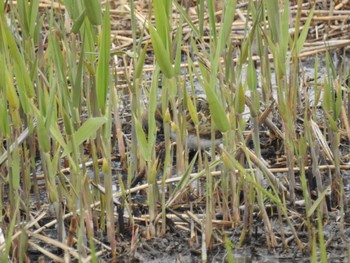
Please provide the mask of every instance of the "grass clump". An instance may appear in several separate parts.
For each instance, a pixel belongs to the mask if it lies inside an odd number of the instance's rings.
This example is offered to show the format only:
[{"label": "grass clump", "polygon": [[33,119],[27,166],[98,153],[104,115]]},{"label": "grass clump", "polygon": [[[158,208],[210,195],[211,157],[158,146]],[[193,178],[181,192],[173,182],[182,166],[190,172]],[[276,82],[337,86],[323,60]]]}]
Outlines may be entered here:
[{"label": "grass clump", "polygon": [[[219,245],[225,247],[229,261],[234,261],[235,250],[249,242],[266,246],[269,251],[287,251],[297,249],[299,255],[310,254],[313,261],[327,262],[326,222],[335,224],[334,210],[340,214],[339,235],[345,239],[345,215],[347,211],[344,186],[349,134],[346,60],[334,66],[331,49],[350,44],[344,40],[332,38],[323,31],[318,33],[331,44],[325,45],[313,31],[327,7],[305,1],[224,1],[198,0],[194,5],[168,0],[118,2],[114,1],[83,0],[58,2],[34,1],[1,1],[0,24],[0,73],[0,124],[1,227],[4,238],[0,243],[3,260],[11,258],[21,261],[33,256],[28,252],[33,249],[56,261],[73,259],[86,262],[95,262],[105,255],[114,262],[135,255],[140,243],[180,230],[189,237],[188,246],[200,252],[202,261],[210,261],[210,251]],[[312,66],[314,81],[308,82],[302,68],[303,64],[313,59],[311,52],[320,52]],[[341,5],[334,9],[334,19],[323,25],[341,22]],[[34,242],[52,244],[47,248],[39,247]],[[54,238],[47,238],[48,231],[54,232]],[[146,201],[138,203],[137,197]],[[324,60],[323,69],[318,65]]]}]

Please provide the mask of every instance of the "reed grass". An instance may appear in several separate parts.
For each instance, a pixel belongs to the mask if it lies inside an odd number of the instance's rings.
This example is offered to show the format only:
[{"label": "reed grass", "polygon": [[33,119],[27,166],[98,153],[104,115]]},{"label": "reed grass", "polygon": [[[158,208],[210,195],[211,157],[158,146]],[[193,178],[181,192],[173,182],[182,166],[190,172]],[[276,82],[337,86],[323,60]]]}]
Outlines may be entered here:
[{"label": "reed grass", "polygon": [[[348,149],[340,143],[349,141],[349,122],[346,114],[349,110],[348,81],[349,73],[344,59],[340,65],[334,65],[330,49],[350,44],[346,40],[327,45],[319,43],[312,52],[323,53],[315,57],[313,82],[307,83],[302,72],[303,56],[311,56],[309,46],[323,38],[333,39],[323,31],[313,34],[323,10],[308,1],[228,1],[198,0],[195,7],[186,6],[180,1],[162,0],[125,2],[89,0],[54,2],[56,1],[0,1],[0,47],[0,169],[1,181],[0,226],[6,240],[0,242],[1,262],[12,258],[22,262],[30,256],[28,248],[39,249],[44,256],[60,261],[97,262],[105,250],[113,263],[122,255],[120,248],[127,239],[131,257],[136,250],[142,235],[147,239],[164,236],[174,227],[183,230],[190,238],[189,246],[199,251],[203,262],[209,261],[211,250],[221,244],[226,249],[228,262],[234,262],[234,251],[256,236],[257,222],[261,221],[262,239],[270,252],[298,248],[300,254],[309,254],[312,262],[327,262],[327,241],[323,230],[326,222],[332,221],[335,210],[340,214],[339,234],[345,239],[345,215],[347,211],[343,178]],[[197,142],[201,142],[201,113],[197,107],[198,92],[205,96],[210,110],[211,148],[199,146],[193,157],[187,143],[188,121],[192,121]],[[340,10],[348,15],[344,2],[345,7],[337,5],[331,18],[323,26],[342,19]],[[46,248],[38,248],[34,241],[49,242],[58,250],[56,255]],[[274,157],[266,161],[266,136],[273,146]],[[335,23],[334,38],[346,36],[346,31]],[[120,14],[131,25],[126,29],[114,21]],[[146,190],[147,201],[141,205],[134,201],[135,194],[142,196]],[[324,57],[326,74],[320,79],[320,61]],[[45,233],[53,224],[55,235],[50,241]],[[218,131],[222,136],[222,144],[216,146],[215,135]],[[299,222],[307,230],[307,237],[301,238]],[[140,218],[135,211],[142,206],[147,207]],[[279,173],[269,160],[283,167]],[[145,183],[140,186],[133,185],[136,179]],[[42,216],[51,219],[50,223],[44,224]],[[324,168],[328,171],[329,181],[325,179]],[[160,121],[156,113],[161,112]]]}]

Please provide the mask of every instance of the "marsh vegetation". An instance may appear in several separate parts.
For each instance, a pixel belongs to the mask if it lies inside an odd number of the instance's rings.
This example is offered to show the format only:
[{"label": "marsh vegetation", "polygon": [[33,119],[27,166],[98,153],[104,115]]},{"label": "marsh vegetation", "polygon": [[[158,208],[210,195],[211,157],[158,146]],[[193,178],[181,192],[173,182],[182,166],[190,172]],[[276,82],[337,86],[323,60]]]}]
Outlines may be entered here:
[{"label": "marsh vegetation", "polygon": [[348,59],[350,6],[346,1],[208,0],[187,1],[157,0],[120,1],[78,0],[74,1],[2,0],[0,7],[0,179],[0,261],[25,262],[151,262],[207,262],[222,261],[235,262],[292,260],[318,262],[346,262],[350,261],[349,232],[349,213],[350,179],[349,174],[350,104]]}]

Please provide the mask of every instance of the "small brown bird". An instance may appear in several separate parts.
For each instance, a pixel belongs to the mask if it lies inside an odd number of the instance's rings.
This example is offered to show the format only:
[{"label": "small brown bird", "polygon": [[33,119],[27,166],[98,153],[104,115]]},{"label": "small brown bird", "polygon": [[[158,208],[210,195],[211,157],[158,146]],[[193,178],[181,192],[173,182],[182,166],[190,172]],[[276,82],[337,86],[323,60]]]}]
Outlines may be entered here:
[{"label": "small brown bird", "polygon": [[[206,99],[202,97],[196,97],[194,105],[196,108],[198,120],[198,132],[196,125],[192,119],[190,114],[188,110],[185,106],[183,102],[178,100],[176,103],[177,104],[176,109],[178,116],[184,116],[186,134],[185,135],[184,141],[187,145],[188,149],[193,150],[197,150],[199,146],[203,149],[210,148],[212,145],[212,129],[211,116],[208,103]],[[162,104],[158,103],[155,114],[155,119],[157,124],[158,132],[160,135],[164,133],[163,128],[163,121]],[[172,125],[171,129],[170,134],[172,141],[176,142],[176,128],[174,122],[174,113],[170,104],[168,108],[170,114]],[[145,111],[142,115],[142,123],[144,131],[147,132],[148,130],[148,111]],[[219,130],[215,130],[214,139],[214,144],[217,145],[222,142],[222,134]]]}]

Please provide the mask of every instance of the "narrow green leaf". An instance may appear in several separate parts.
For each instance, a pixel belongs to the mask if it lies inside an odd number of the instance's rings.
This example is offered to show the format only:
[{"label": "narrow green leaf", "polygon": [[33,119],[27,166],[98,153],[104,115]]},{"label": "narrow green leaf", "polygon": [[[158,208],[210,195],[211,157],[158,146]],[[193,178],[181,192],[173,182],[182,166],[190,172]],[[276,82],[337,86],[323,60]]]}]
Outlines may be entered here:
[{"label": "narrow green leaf", "polygon": [[257,89],[257,78],[256,69],[254,65],[254,63],[252,59],[252,56],[249,56],[249,59],[247,71],[247,83],[250,90],[251,91],[256,91]]},{"label": "narrow green leaf", "polygon": [[30,104],[28,95],[26,87],[27,87],[26,83],[25,82],[25,77],[26,73],[22,74],[21,67],[18,66],[18,64],[14,66],[14,74],[16,78],[17,86],[17,90],[19,97],[21,106],[25,114],[28,115],[30,111]]},{"label": "narrow green leaf", "polygon": [[61,83],[66,83],[66,74],[65,74],[67,66],[59,41],[58,37],[56,36],[54,32],[51,32],[49,36],[49,53],[52,57],[54,63],[53,63],[56,70],[56,73],[59,79],[60,84]]},{"label": "narrow green leaf", "polygon": [[72,27],[72,32],[76,34],[78,33],[85,19],[86,13],[85,15],[85,11],[83,11],[78,17],[75,21],[74,19],[74,23]]},{"label": "narrow green leaf", "polygon": [[73,134],[73,129],[72,125],[73,126],[71,117],[63,107],[62,111],[63,121],[65,129],[67,135],[69,135],[69,136]]},{"label": "narrow green leaf", "polygon": [[183,20],[181,16],[178,23],[178,26],[175,38],[173,42],[176,47],[175,53],[174,70],[176,76],[180,76],[181,74],[181,64],[183,56],[182,47],[183,49],[183,43],[182,39],[183,35],[183,29],[182,31],[183,25]]},{"label": "narrow green leaf", "polygon": [[[13,240],[12,239],[14,232],[14,231],[18,217],[17,217],[19,210],[19,204],[21,199],[20,198],[16,198],[15,203],[16,201],[15,206],[14,212],[13,214],[11,219],[10,217],[10,223],[7,230],[7,235],[5,248],[0,255],[0,261],[3,262],[8,262],[10,261],[9,257],[9,253],[11,248],[12,242]],[[0,10],[3,10],[3,8],[0,8]]]},{"label": "narrow green leaf", "polygon": [[11,76],[10,75],[9,71],[5,69],[6,87],[6,93],[9,105],[9,106],[12,110],[17,109],[19,109],[19,101],[15,87],[13,83],[13,77]]},{"label": "narrow green leaf", "polygon": [[195,163],[196,159],[197,161],[198,151],[195,156],[193,158],[191,162],[183,175],[173,191],[166,204],[166,207],[170,206],[179,194],[183,193],[187,187],[191,177],[191,172]]},{"label": "narrow green leaf", "polygon": [[35,93],[32,81],[29,76],[28,71],[25,65],[24,60],[18,49],[18,46],[12,34],[6,24],[2,21],[0,21],[0,30],[2,38],[3,43],[7,44],[10,50],[11,57],[14,61],[13,66],[14,64],[14,70],[16,77],[17,80],[22,79],[24,85],[18,88],[23,88],[28,98],[33,98]]},{"label": "narrow green leaf", "polygon": [[110,35],[110,19],[109,4],[107,3],[105,12],[104,17],[102,29],[102,40],[99,52],[99,59],[97,67],[96,78],[96,92],[97,100],[101,111],[104,115],[106,109],[105,108],[107,97],[108,88],[109,80],[109,71],[110,49],[111,42]]},{"label": "narrow green leaf", "polygon": [[280,30],[280,19],[278,9],[279,11],[278,1],[276,0],[270,0],[264,2],[266,7],[269,25],[269,28],[271,32],[272,40],[274,43],[278,43],[279,42]]},{"label": "narrow green leaf", "polygon": [[147,152],[146,156],[151,157],[152,150],[155,144],[157,127],[155,118],[157,107],[158,82],[159,76],[159,68],[157,65],[152,78],[151,88],[149,97],[148,114],[148,142],[147,149],[146,147]]},{"label": "narrow green leaf", "polygon": [[88,68],[89,73],[93,76],[95,76],[95,69],[91,67],[91,64],[95,64],[96,62],[96,58],[97,58],[95,49],[95,43],[99,41],[98,40],[96,36],[96,32],[92,26],[91,23],[84,23],[83,26],[84,26],[82,30],[81,31],[84,41],[83,46],[83,51],[85,56],[86,62],[84,61],[85,66]]},{"label": "narrow green leaf", "polygon": [[312,205],[311,207],[307,212],[307,217],[311,217],[314,213],[317,208],[318,207],[319,207],[322,200],[324,200],[324,199],[326,195],[328,190],[329,190],[327,186],[324,191],[320,194],[316,200]]},{"label": "narrow green leaf", "polygon": [[151,160],[151,156],[149,156],[148,151],[148,145],[145,132],[143,130],[141,122],[135,117],[137,116],[133,116],[134,118],[135,127],[137,139],[138,147],[142,155],[142,156],[145,161],[149,161]]},{"label": "narrow green leaf", "polygon": [[305,156],[305,155],[307,151],[307,142],[305,137],[303,136],[302,135],[299,139],[298,145],[299,147],[298,146],[299,150],[299,155],[301,156]]},{"label": "narrow green leaf", "polygon": [[173,69],[169,54],[164,46],[161,38],[157,31],[150,22],[149,24],[149,29],[151,37],[153,47],[156,58],[159,65],[162,71],[167,78],[172,78],[174,75],[174,69]]},{"label": "narrow green leaf", "polygon": [[21,0],[23,1],[18,1],[17,7],[18,9],[18,19],[20,23],[21,27],[21,32],[23,36],[27,37],[29,34],[29,26],[28,22],[29,16],[28,12],[29,8],[29,2],[27,1]]},{"label": "narrow green leaf", "polygon": [[252,177],[248,176],[247,179],[248,182],[252,183],[256,191],[258,192],[258,191],[262,193],[270,199],[270,200],[278,205],[282,205],[282,203],[278,196],[273,194],[273,193],[269,191],[259,184],[257,183],[255,179],[252,179]]},{"label": "narrow green leaf", "polygon": [[204,85],[205,90],[207,97],[210,110],[212,119],[215,124],[216,128],[222,132],[224,132],[228,131],[230,126],[229,123],[225,110],[222,104],[219,100],[213,89],[206,85]]},{"label": "narrow green leaf", "polygon": [[181,15],[185,20],[190,27],[192,31],[195,36],[195,37],[199,38],[200,34],[199,35],[199,31],[195,24],[193,23],[191,18],[190,18],[188,14],[184,9],[177,1],[173,1],[173,4],[177,7],[175,8],[179,11]]},{"label": "narrow green leaf", "polygon": [[251,26],[249,26],[248,21],[247,21],[245,30],[249,31],[249,35],[248,36],[242,43],[241,53],[240,58],[240,66],[245,63],[250,53],[248,52],[251,50],[253,41],[254,41],[254,37],[256,34],[257,25],[261,22],[261,17],[260,13],[262,12],[259,12],[258,15],[254,16],[253,24],[251,28],[247,28]]},{"label": "narrow green leaf", "polygon": [[[69,160],[71,157],[67,154],[71,152],[71,148],[69,149],[67,144],[66,144],[62,135],[57,125],[51,125],[49,126],[48,126],[50,130],[50,133],[56,142],[58,142],[59,146],[63,148],[65,154],[63,154],[62,158],[68,155]],[[74,163],[73,161],[72,163]]]},{"label": "narrow green leaf", "polygon": [[223,22],[220,29],[219,40],[218,44],[220,52],[222,51],[231,35],[233,19],[235,14],[236,5],[237,1],[235,0],[227,0],[225,5]]},{"label": "narrow green leaf", "polygon": [[144,48],[143,48],[139,57],[136,64],[135,71],[134,75],[135,79],[138,79],[142,77],[142,71],[144,64],[145,59],[148,46],[148,44],[146,44]]},{"label": "narrow green leaf", "polygon": [[29,33],[31,37],[34,37],[35,31],[35,29],[37,25],[37,19],[39,8],[39,0],[34,0],[30,2],[30,6],[29,29]]},{"label": "narrow green leaf", "polygon": [[[76,75],[74,79],[74,82],[72,86],[73,90],[73,105],[74,107],[79,109],[81,107],[82,95],[81,97],[82,91],[82,86],[83,70],[83,66],[84,54],[81,54],[79,58],[79,61],[77,67]],[[83,43],[85,39],[84,37],[83,41]]]},{"label": "narrow green leaf", "polygon": [[234,247],[234,245],[230,239],[225,235],[224,238],[224,245],[227,255],[227,262],[230,263],[234,263],[235,261],[232,251],[232,250]]},{"label": "narrow green leaf", "polygon": [[[64,4],[65,8],[68,12],[69,15],[72,20],[76,20],[79,15],[80,12],[79,7],[79,1],[64,0]],[[85,13],[84,16],[85,18]]]},{"label": "narrow green leaf", "polygon": [[274,57],[277,57],[277,48],[276,43],[272,41],[271,37],[264,31],[262,31],[266,40],[267,40],[269,48],[271,49],[271,53],[272,53]]},{"label": "narrow green leaf", "polygon": [[[329,261],[327,250],[327,246],[325,241],[324,238],[323,223],[324,223],[322,215],[322,211],[320,207],[319,206],[317,218],[318,226],[317,232],[318,232],[319,245],[320,257],[320,262],[325,263]],[[315,255],[317,254],[315,251]],[[316,245],[315,246],[316,248]]]},{"label": "narrow green leaf", "polygon": [[[317,233],[313,232],[311,238],[312,238],[311,243],[311,250],[310,263],[319,263],[318,251],[318,247],[316,241],[316,234]],[[319,229],[316,231],[319,232]],[[322,220],[318,220],[316,221],[320,221]]]},{"label": "narrow green leaf", "polygon": [[38,138],[39,146],[43,152],[48,153],[50,150],[50,138],[48,129],[45,126],[44,119],[43,121],[41,117],[39,117],[37,121],[38,121],[37,126]]},{"label": "narrow green leaf", "polygon": [[310,12],[306,21],[303,25],[303,28],[300,34],[299,39],[298,38],[296,45],[295,54],[297,57],[300,53],[305,41],[308,34],[308,33],[310,26],[311,21],[313,17],[313,15],[315,8],[315,4],[310,11]]},{"label": "narrow green leaf", "polygon": [[245,91],[244,86],[241,84],[239,84],[238,92],[237,92],[236,96],[237,96],[235,100],[236,104],[236,108],[235,106],[236,111],[238,114],[242,114],[244,112],[245,106],[245,99],[244,95]]},{"label": "narrow green leaf", "polygon": [[[251,92],[251,96],[250,94],[252,105],[251,103],[252,116],[256,117],[258,113],[260,108],[260,97],[257,90],[257,79],[256,68],[253,61],[252,56],[249,56],[249,61],[247,71],[247,83],[249,88]],[[243,95],[240,99],[244,101],[244,93]]]},{"label": "narrow green leaf", "polygon": [[212,38],[211,38],[214,42],[215,46],[217,44],[217,40],[216,23],[216,19],[215,15],[214,2],[216,0],[207,0],[207,8],[209,15],[210,32],[210,36],[212,36]]},{"label": "narrow green leaf", "polygon": [[0,94],[0,133],[5,137],[9,136],[10,132],[10,121],[9,121],[7,105],[6,101],[6,97]]},{"label": "narrow green leaf", "polygon": [[[74,141],[76,144],[78,146],[88,139],[93,138],[97,135],[96,134],[97,130],[101,128],[103,124],[107,123],[107,118],[103,117],[97,117],[95,118],[91,118],[86,121],[74,134]],[[72,142],[69,142],[66,149],[65,150],[62,155],[62,157],[64,157],[72,151],[73,147]]]},{"label": "narrow green leaf", "polygon": [[185,92],[185,99],[188,111],[189,111],[190,115],[190,116],[192,120],[195,125],[198,125],[199,123],[198,115],[196,107],[192,101],[186,89]]},{"label": "narrow green leaf", "polygon": [[13,149],[11,163],[11,178],[12,185],[14,190],[18,190],[20,183],[20,159],[18,143],[16,140],[15,145],[15,146]]},{"label": "narrow green leaf", "polygon": [[170,27],[170,23],[169,19],[171,19],[171,17],[169,17],[169,10],[168,12],[169,7],[167,2],[169,1],[165,0],[155,0],[153,1],[154,5],[154,9],[155,19],[157,31],[164,46],[169,52],[170,44],[169,33]]},{"label": "narrow green leaf", "polygon": [[107,121],[108,120],[104,117],[97,117],[95,118],[91,118],[89,119],[85,122],[83,124],[77,131],[74,135],[73,135],[76,142],[79,145],[85,141],[90,138],[94,138],[96,135],[97,130],[101,128],[103,124],[105,124]]},{"label": "narrow green leaf", "polygon": [[[288,1],[283,1],[285,2],[284,9],[282,13],[280,21],[281,21],[280,26],[280,31],[279,31],[281,35],[278,38],[279,56],[279,60],[282,65],[285,65],[287,51],[288,49],[288,42],[290,38],[289,35],[289,29],[290,21],[289,10]],[[279,11],[275,13],[279,14]]]},{"label": "narrow green leaf", "polygon": [[325,111],[327,112],[331,112],[333,108],[333,98],[331,90],[331,87],[325,80],[324,85],[324,89],[322,101],[322,105]]},{"label": "narrow green leaf", "polygon": [[333,119],[333,114],[328,113],[330,112],[325,111],[325,114],[326,116],[331,129],[334,131],[337,131],[338,130],[338,126],[337,119]]},{"label": "narrow green leaf", "polygon": [[[92,25],[101,25],[102,21],[102,12],[101,1],[99,0],[84,0],[85,6],[85,12],[88,18]],[[109,5],[107,2],[107,6],[106,9],[107,9]]]},{"label": "narrow green leaf", "polygon": [[[334,118],[335,120],[339,119],[339,118],[341,111],[341,107],[343,102],[341,87],[339,87],[337,91],[334,91],[334,96],[336,97],[334,105]],[[338,83],[337,85],[339,85]]]}]

